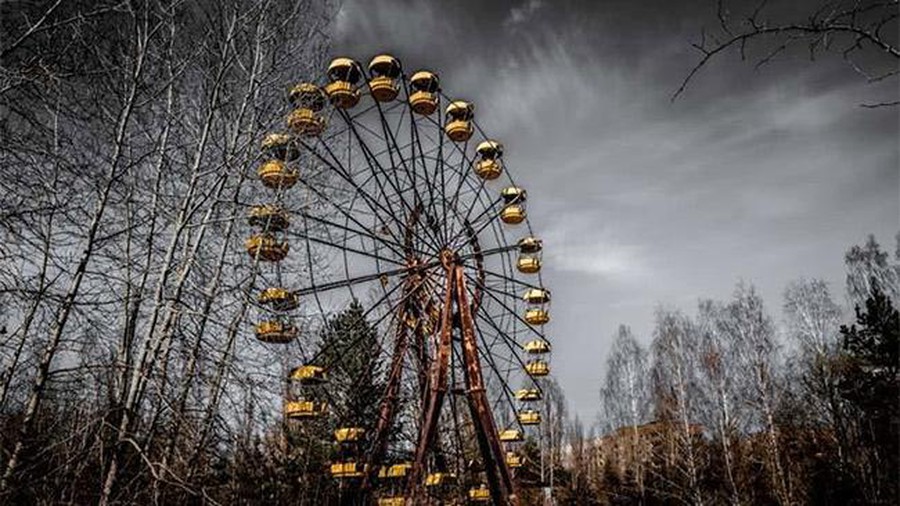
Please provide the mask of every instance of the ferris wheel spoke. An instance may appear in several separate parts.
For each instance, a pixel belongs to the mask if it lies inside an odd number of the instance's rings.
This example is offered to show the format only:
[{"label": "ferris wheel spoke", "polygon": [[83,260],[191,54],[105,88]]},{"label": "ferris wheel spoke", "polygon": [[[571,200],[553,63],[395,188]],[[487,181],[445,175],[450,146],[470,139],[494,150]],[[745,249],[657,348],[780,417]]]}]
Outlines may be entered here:
[{"label": "ferris wheel spoke", "polygon": [[[492,288],[484,284],[479,285],[484,289],[482,293],[486,294],[495,302],[510,314],[514,316],[515,319],[539,337],[544,338],[544,334],[534,326],[530,324],[511,307],[494,293],[502,294],[508,298],[512,298],[512,294]],[[466,275],[474,284],[479,282],[466,273]]]},{"label": "ferris wheel spoke", "polygon": [[[346,115],[342,115],[348,123],[349,129],[356,141],[364,156],[366,162],[373,174],[381,174],[391,188],[399,199],[402,206],[402,216],[406,217],[414,212],[414,207],[403,197],[403,193],[397,185],[395,179],[390,176],[376,158],[373,157],[371,148],[366,144],[359,132],[356,124],[348,121]],[[386,191],[380,179],[376,177],[376,182],[385,200],[389,203]],[[415,232],[415,228],[413,228],[413,233],[421,241],[425,242],[424,239]],[[396,220],[397,213],[393,210],[384,210],[394,215]],[[432,244],[436,249],[440,249],[440,245]]]},{"label": "ferris wheel spoke", "polygon": [[404,265],[404,263],[392,259],[381,257],[364,250],[352,248],[346,245],[346,243],[337,243],[299,232],[289,234],[295,237],[299,237],[311,242],[327,246],[365,257],[371,258],[393,264],[398,265]]},{"label": "ferris wheel spoke", "polygon": [[[327,203],[336,210],[348,220],[365,231],[366,226],[353,216],[353,214],[343,206],[333,200],[304,178],[301,177],[297,180],[306,187],[310,191],[315,194],[318,198]],[[371,234],[372,239],[377,240],[402,257],[402,250],[397,250],[397,244]],[[307,213],[302,214],[308,218],[311,216]],[[323,219],[316,218],[321,221]],[[360,232],[358,229],[356,232]]]},{"label": "ferris wheel spoke", "polygon": [[[383,212],[392,218],[398,226],[402,227],[403,225],[396,215],[379,204],[377,200],[359,185],[357,184],[348,170],[344,168],[339,159],[326,143],[321,143],[331,160],[327,159],[316,149],[307,143],[301,140],[303,147],[313,154],[315,158],[324,164],[342,179],[353,187],[356,193],[362,197],[365,202],[374,213]],[[306,186],[317,194],[321,196],[322,193],[311,187],[306,182]],[[392,237],[394,233],[388,229]]]},{"label": "ferris wheel spoke", "polygon": [[[460,148],[458,145],[456,147],[460,155],[459,165],[455,169],[455,171],[458,176],[457,184],[452,196],[450,203],[452,209],[457,209],[459,201],[460,193],[464,184],[471,184],[468,179],[468,178],[472,171],[466,170],[472,163],[465,153],[468,146],[468,141]],[[485,180],[480,179],[480,186],[484,185]]]},{"label": "ferris wheel spoke", "polygon": [[[432,174],[429,173],[428,166],[428,160],[434,160],[432,153],[436,150],[440,153],[440,146],[427,151],[423,149],[421,135],[418,126],[418,122],[412,109],[408,109],[411,142],[410,147],[412,156],[413,170],[415,173],[415,159],[421,160],[421,168],[425,185],[428,192],[428,211],[429,215],[435,215],[435,182]],[[439,232],[432,231],[434,237],[437,242],[446,244],[443,238]],[[406,88],[407,96],[409,93],[408,85],[404,82]],[[418,147],[418,157],[415,155]],[[435,171],[439,170],[438,166]]]},{"label": "ferris wheel spoke", "polygon": [[[518,347],[517,341],[513,338],[507,335],[502,329],[498,328],[495,322],[491,319],[483,315],[478,315],[481,320],[490,326],[501,336],[506,340],[507,344],[511,349],[514,347]],[[516,358],[516,362],[521,368],[521,370],[525,370],[526,365],[518,353],[511,353]],[[539,382],[534,381],[535,387],[536,388],[543,393]],[[514,395],[511,389],[506,385],[507,389],[509,389],[509,394]],[[513,404],[511,397],[509,402]]]},{"label": "ferris wheel spoke", "polygon": [[[418,189],[416,185],[416,177],[415,168],[411,171],[405,159],[402,155],[401,150],[394,132],[391,128],[384,113],[379,103],[378,108],[380,122],[387,146],[387,152],[391,166],[396,169],[397,165],[397,161],[394,157],[394,151],[406,175],[409,188],[413,189],[414,195],[414,206],[417,207],[421,202],[421,197],[418,193]],[[398,129],[402,123],[398,123],[397,127]],[[399,115],[402,121],[403,116]]]},{"label": "ferris wheel spoke", "polygon": [[[480,224],[474,231],[477,236],[489,226],[495,223],[500,214],[501,210],[494,210],[493,206],[500,202],[499,198],[491,207],[487,207],[472,223],[478,223],[478,219],[483,218],[488,212],[495,211],[494,215]],[[460,230],[454,238],[454,241],[460,239],[465,232],[465,230]]]},{"label": "ferris wheel spoke", "polygon": [[[309,220],[329,229],[340,230],[345,232],[354,234],[352,237],[345,234],[343,243],[333,242],[325,239],[301,232],[288,231],[287,234],[293,236],[298,237],[336,248],[340,249],[344,248],[344,243],[347,239],[360,238],[366,238],[386,244],[391,244],[397,247],[400,246],[368,232],[364,232],[340,223],[336,223],[307,213],[300,213],[304,220]],[[351,250],[353,253],[400,265],[404,263],[391,258],[382,257],[369,251],[355,250]]]},{"label": "ferris wheel spoke", "polygon": [[[374,176],[383,197],[388,200],[387,193],[384,188],[384,182],[376,176],[380,173],[383,179],[391,186],[395,193],[400,193],[400,189],[394,180],[385,170],[373,155],[372,150],[366,142],[364,141],[357,128],[357,124],[349,120],[346,113],[339,114],[347,124],[347,130],[349,135],[356,140],[356,144],[362,152],[365,161]],[[413,209],[405,199],[403,202],[404,211],[411,213]]]},{"label": "ferris wheel spoke", "polygon": [[[422,147],[421,135],[418,128],[418,122],[411,108],[408,113],[409,117],[411,142],[409,144],[411,155],[411,159],[414,163],[416,159],[420,159],[424,182],[428,191],[429,199],[428,204],[431,212],[434,212],[435,197],[433,177],[428,170],[428,160],[434,160],[433,153],[439,148],[435,147],[427,151]],[[418,147],[418,156],[415,154]],[[415,164],[412,169],[415,171]]]},{"label": "ferris wheel spoke", "polygon": [[357,284],[388,278],[399,275],[408,273],[412,270],[419,269],[422,267],[407,267],[393,270],[363,275],[348,279],[304,287],[293,291],[298,295],[304,295],[316,292],[320,293]]},{"label": "ferris wheel spoke", "polygon": [[495,277],[507,282],[514,283],[526,288],[540,289],[541,286],[528,283],[519,279],[487,269],[483,270],[487,275]]}]

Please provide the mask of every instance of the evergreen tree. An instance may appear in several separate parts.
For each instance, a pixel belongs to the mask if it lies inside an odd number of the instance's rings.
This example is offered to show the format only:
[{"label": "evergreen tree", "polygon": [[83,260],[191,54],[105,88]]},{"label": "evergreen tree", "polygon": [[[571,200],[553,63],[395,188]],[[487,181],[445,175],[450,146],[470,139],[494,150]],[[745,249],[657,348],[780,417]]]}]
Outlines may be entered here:
[{"label": "evergreen tree", "polygon": [[841,327],[845,357],[843,376],[840,383],[841,396],[858,412],[859,443],[865,457],[861,478],[866,482],[870,502],[896,504],[898,499],[898,459],[900,432],[900,411],[898,407],[900,392],[900,314],[893,306],[889,297],[881,291],[878,283],[872,279],[872,294],[865,302],[865,311],[856,306],[856,324]]},{"label": "evergreen tree", "polygon": [[385,390],[383,362],[380,343],[377,330],[365,318],[365,311],[358,301],[354,300],[348,308],[333,317],[321,332],[321,362],[329,365],[328,372],[332,412],[338,419],[339,425],[363,427],[369,435],[374,430],[378,415],[379,401]]}]

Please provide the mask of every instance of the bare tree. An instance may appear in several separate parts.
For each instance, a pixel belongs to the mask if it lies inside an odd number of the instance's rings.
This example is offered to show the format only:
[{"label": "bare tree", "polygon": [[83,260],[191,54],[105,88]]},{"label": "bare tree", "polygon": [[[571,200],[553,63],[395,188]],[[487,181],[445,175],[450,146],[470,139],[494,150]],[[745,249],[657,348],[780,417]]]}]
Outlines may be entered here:
[{"label": "bare tree", "polygon": [[[0,340],[0,408],[3,414],[3,474],[0,492],[7,501],[115,502],[126,496],[137,502],[181,502],[186,496],[217,502],[207,489],[216,474],[209,466],[239,450],[236,427],[241,424],[253,435],[267,431],[269,419],[239,416],[229,402],[246,391],[254,408],[279,398],[279,389],[252,388],[251,371],[267,371],[277,386],[281,363],[238,346],[248,311],[248,291],[253,281],[238,236],[246,208],[258,197],[244,184],[255,167],[258,144],[265,130],[281,123],[287,88],[298,78],[318,73],[328,42],[327,31],[336,7],[327,2],[238,0],[211,2],[150,1],[146,2],[6,2],[2,6],[3,39],[0,43],[0,156],[3,259],[0,269],[0,299],[11,338]],[[233,503],[221,489],[217,497]]]},{"label": "bare tree", "polygon": [[656,322],[652,347],[653,359],[652,372],[653,390],[656,403],[657,418],[664,423],[664,429],[672,442],[673,456],[670,460],[675,472],[674,477],[656,473],[654,479],[669,488],[675,496],[686,502],[699,506],[705,503],[700,483],[701,464],[696,445],[695,417],[697,356],[697,334],[691,320],[679,312],[657,309]]},{"label": "bare tree", "polygon": [[[871,83],[896,77],[900,50],[897,39],[896,22],[898,15],[898,2],[894,0],[831,0],[823,2],[808,12],[797,12],[791,3],[780,4],[763,0],[751,4],[718,0],[716,12],[719,23],[715,30],[702,30],[699,42],[691,44],[701,53],[701,59],[689,72],[673,95],[673,100],[683,93],[694,77],[716,57],[732,49],[739,51],[742,60],[751,59],[750,50],[757,46],[762,48],[758,56],[754,57],[756,67],[763,66],[781,54],[796,47],[806,51],[811,60],[825,53],[835,53],[845,60],[862,78]],[[863,105],[867,107],[897,106],[900,100]]]},{"label": "bare tree", "polygon": [[895,262],[891,262],[888,252],[883,251],[873,235],[869,235],[865,244],[861,246],[855,245],[847,251],[844,258],[847,269],[846,284],[847,294],[850,300],[851,307],[864,306],[866,301],[873,292],[873,284],[877,284],[880,290],[884,293],[896,304],[900,301],[900,234],[897,236],[898,252]]},{"label": "bare tree", "polygon": [[630,428],[631,447],[634,451],[634,458],[629,461],[633,466],[632,473],[636,482],[639,494],[643,497],[645,493],[645,459],[650,456],[643,454],[640,450],[643,446],[639,427],[650,420],[650,383],[647,351],[639,344],[628,327],[620,325],[608,355],[605,382],[601,390],[601,399],[605,414],[605,427],[607,432],[613,432],[626,427]]},{"label": "bare tree", "polygon": [[736,374],[747,374],[747,380],[742,393],[750,404],[755,419],[750,423],[760,429],[763,435],[769,481],[779,502],[783,504],[791,504],[793,500],[789,467],[782,461],[784,454],[780,446],[780,441],[775,419],[775,407],[778,401],[779,390],[778,365],[776,357],[779,346],[776,339],[774,325],[764,310],[762,300],[752,285],[739,283],[732,301],[724,307],[722,317],[718,321],[718,329],[735,345],[737,355]]},{"label": "bare tree", "polygon": [[700,301],[697,322],[699,337],[698,387],[704,392],[699,399],[703,405],[698,412],[699,420],[707,427],[712,429],[721,452],[728,503],[735,505],[746,502],[739,479],[740,440],[745,427],[746,410],[743,405],[739,378],[736,372],[739,365],[736,345],[723,333],[720,321],[724,316],[722,305],[711,300]]}]

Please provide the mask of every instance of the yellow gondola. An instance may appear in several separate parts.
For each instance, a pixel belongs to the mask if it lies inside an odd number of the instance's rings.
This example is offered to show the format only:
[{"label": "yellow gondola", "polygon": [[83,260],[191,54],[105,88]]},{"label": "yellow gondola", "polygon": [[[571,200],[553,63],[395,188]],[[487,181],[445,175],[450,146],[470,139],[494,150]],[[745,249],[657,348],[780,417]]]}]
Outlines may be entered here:
[{"label": "yellow gondola", "polygon": [[327,381],[326,373],[324,368],[316,365],[301,365],[290,371],[289,378],[293,381],[295,381],[301,384],[311,385],[312,384],[320,384]]},{"label": "yellow gondola", "polygon": [[518,413],[517,417],[520,423],[527,426],[534,425],[539,425],[541,421],[541,415],[538,411],[531,409],[527,409]]},{"label": "yellow gondola", "polygon": [[472,136],[474,129],[472,125],[472,120],[474,116],[474,105],[465,101],[458,100],[450,103],[446,110],[446,117],[445,132],[450,139],[455,142],[465,142]]},{"label": "yellow gondola", "polygon": [[397,59],[390,55],[378,55],[373,58],[369,65],[369,71],[372,76],[368,83],[372,97],[377,101],[382,102],[388,102],[392,101],[397,97],[399,90],[397,79],[401,73],[401,68],[400,63]]},{"label": "yellow gondola", "polygon": [[543,354],[551,352],[552,350],[550,343],[542,339],[535,339],[527,342],[523,347],[525,352],[531,354]]},{"label": "yellow gondola", "polygon": [[274,189],[288,189],[294,186],[299,178],[299,174],[295,169],[289,168],[284,161],[275,159],[270,159],[261,164],[257,171],[257,174],[264,186]]},{"label": "yellow gondola", "polygon": [[477,146],[476,151],[480,158],[474,165],[474,170],[477,176],[486,180],[493,180],[497,178],[501,175],[503,167],[502,161],[503,147],[501,143],[493,140],[485,140]]},{"label": "yellow gondola", "polygon": [[412,463],[407,462],[403,462],[380,468],[378,475],[379,479],[390,479],[405,478],[408,474],[412,467]]},{"label": "yellow gondola", "polygon": [[299,157],[299,152],[294,144],[290,135],[278,132],[267,134],[261,144],[263,152],[270,157],[280,160],[291,161]]},{"label": "yellow gondola", "polygon": [[530,304],[546,304],[550,302],[551,293],[550,295],[550,291],[542,288],[530,288],[524,293],[522,297],[524,301]]},{"label": "yellow gondola", "polygon": [[522,238],[517,241],[517,245],[519,249],[520,253],[530,254],[537,253],[542,251],[542,240],[532,236],[527,236]]},{"label": "yellow gondola", "polygon": [[540,258],[532,255],[520,255],[517,261],[517,270],[524,274],[534,274],[539,272],[542,266]]},{"label": "yellow gondola", "polygon": [[334,430],[334,438],[337,443],[346,443],[357,442],[363,439],[365,433],[365,429],[360,427],[344,427]]},{"label": "yellow gondola", "polygon": [[257,298],[258,303],[262,305],[268,305],[277,311],[287,311],[292,310],[298,307],[299,301],[296,294],[284,288],[276,287],[269,287],[260,292]]},{"label": "yellow gondola", "polygon": [[522,223],[526,216],[526,212],[522,206],[515,204],[511,204],[504,207],[501,211],[500,217],[503,222],[510,225],[514,225]]},{"label": "yellow gondola", "polygon": [[425,485],[428,487],[437,487],[441,486],[452,485],[456,483],[456,475],[452,473],[442,472],[437,472],[428,474],[425,481]]},{"label": "yellow gondola", "polygon": [[438,102],[439,79],[436,74],[425,70],[414,73],[410,79],[410,87],[414,90],[409,98],[409,102],[412,109],[415,113],[426,116],[434,113],[437,108]]},{"label": "yellow gondola", "polygon": [[377,506],[405,506],[407,500],[405,496],[392,496],[388,497],[382,497],[377,500]]},{"label": "yellow gondola", "polygon": [[319,87],[310,83],[300,83],[293,88],[290,93],[290,99],[295,108],[290,114],[287,121],[289,127],[299,135],[311,137],[320,135],[325,128],[326,124],[325,119],[319,113],[325,107],[326,95]]},{"label": "yellow gondola", "polygon": [[503,189],[501,192],[501,197],[504,203],[503,209],[501,210],[500,217],[504,223],[513,225],[521,223],[526,217],[525,202],[527,198],[527,194],[525,190],[519,187],[512,186]]},{"label": "yellow gondola", "polygon": [[330,64],[327,72],[330,82],[325,87],[325,92],[334,106],[341,109],[349,109],[355,106],[359,101],[360,96],[357,86],[362,74],[359,64],[350,58],[341,57],[333,59]]},{"label": "yellow gondola", "polygon": [[524,463],[522,457],[514,452],[507,452],[505,458],[506,463],[508,467],[513,469],[522,467]]},{"label": "yellow gondola", "polygon": [[515,392],[515,396],[517,400],[524,402],[529,402],[540,401],[542,398],[542,392],[538,389],[534,388],[532,389],[520,389]]},{"label": "yellow gondola", "polygon": [[500,432],[499,436],[500,442],[520,442],[524,440],[524,437],[522,433],[519,429],[507,429]]},{"label": "yellow gondola", "polygon": [[483,483],[477,487],[470,488],[468,491],[468,497],[470,502],[477,503],[487,503],[491,501],[490,491]]},{"label": "yellow gondola", "polygon": [[286,241],[280,241],[270,234],[264,233],[253,235],[245,241],[245,247],[249,255],[254,258],[264,261],[270,261],[275,262],[283,260],[286,256],[290,247]]},{"label": "yellow gondola", "polygon": [[538,308],[530,308],[525,310],[524,319],[528,324],[537,326],[538,325],[543,325],[549,322],[550,318],[549,311],[544,309]]},{"label": "yellow gondola", "polygon": [[339,479],[352,479],[365,477],[366,471],[366,466],[359,462],[336,462],[331,464],[330,469],[332,477]]},{"label": "yellow gondola", "polygon": [[294,340],[298,334],[298,330],[293,324],[279,321],[264,321],[257,324],[255,328],[256,338],[260,341],[268,343],[281,344],[290,342]]},{"label": "yellow gondola", "polygon": [[323,402],[319,402],[312,400],[287,401],[284,406],[284,413],[287,418],[292,419],[305,419],[321,417],[327,412],[327,404]]},{"label": "yellow gondola", "polygon": [[248,221],[250,225],[260,227],[264,231],[270,231],[277,232],[286,230],[289,226],[290,222],[288,214],[278,206],[269,204],[257,205],[253,206],[248,214]]},{"label": "yellow gondola", "polygon": [[549,375],[550,371],[549,363],[539,359],[534,360],[530,361],[526,364],[525,369],[528,374],[533,377],[541,377]]}]

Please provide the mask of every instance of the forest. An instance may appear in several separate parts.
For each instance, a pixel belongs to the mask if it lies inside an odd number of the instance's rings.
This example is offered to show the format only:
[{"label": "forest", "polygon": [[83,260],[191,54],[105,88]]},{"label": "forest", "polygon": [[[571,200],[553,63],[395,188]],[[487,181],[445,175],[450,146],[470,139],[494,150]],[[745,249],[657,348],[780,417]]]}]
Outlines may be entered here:
[{"label": "forest", "polygon": [[[291,358],[256,346],[246,329],[252,309],[246,292],[255,282],[243,249],[242,220],[257,191],[250,182],[262,137],[282,116],[286,85],[322,66],[329,54],[329,28],[338,7],[331,2],[299,1],[139,2],[59,1],[2,3],[0,52],[0,498],[2,504],[355,504],[356,496],[323,472],[336,450],[325,427],[286,425],[280,417],[283,368]],[[660,306],[652,336],[635,336],[624,324],[615,335],[598,392],[599,420],[571,418],[560,386],[549,383],[542,435],[548,462],[543,478],[533,469],[540,449],[533,440],[525,447],[533,467],[523,469],[522,504],[542,504],[542,489],[551,487],[558,504],[898,504],[900,419],[898,408],[900,241],[893,255],[871,238],[845,252],[846,287],[833,287],[818,279],[799,279],[785,287],[783,300],[764,303],[750,281],[738,283],[730,301],[701,300],[691,311]],[[364,351],[333,358],[334,401],[355,412],[370,412],[386,365]],[[320,342],[378,340],[356,303],[331,319],[318,335]]]}]

